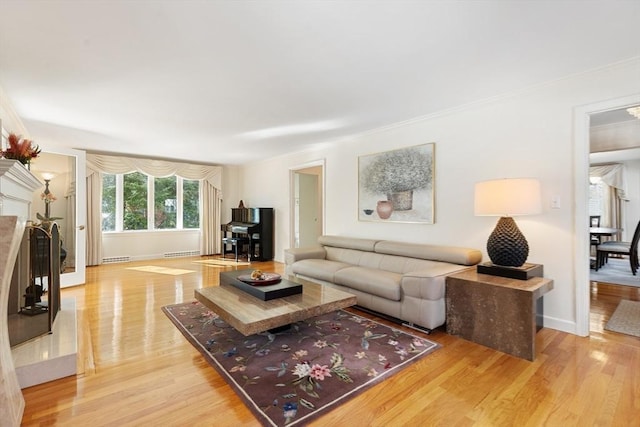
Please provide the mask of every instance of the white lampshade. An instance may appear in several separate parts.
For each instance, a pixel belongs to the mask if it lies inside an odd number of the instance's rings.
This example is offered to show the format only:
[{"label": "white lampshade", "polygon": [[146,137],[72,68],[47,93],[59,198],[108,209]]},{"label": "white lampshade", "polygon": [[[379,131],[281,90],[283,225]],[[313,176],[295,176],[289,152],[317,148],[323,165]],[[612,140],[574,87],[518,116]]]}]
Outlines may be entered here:
[{"label": "white lampshade", "polygon": [[528,215],[538,214],[542,212],[540,184],[537,179],[521,178],[503,179],[484,181],[475,184],[475,196],[474,211],[476,216],[505,216]]},{"label": "white lampshade", "polygon": [[52,172],[41,172],[41,176],[46,180],[52,180],[56,175],[56,173]]}]

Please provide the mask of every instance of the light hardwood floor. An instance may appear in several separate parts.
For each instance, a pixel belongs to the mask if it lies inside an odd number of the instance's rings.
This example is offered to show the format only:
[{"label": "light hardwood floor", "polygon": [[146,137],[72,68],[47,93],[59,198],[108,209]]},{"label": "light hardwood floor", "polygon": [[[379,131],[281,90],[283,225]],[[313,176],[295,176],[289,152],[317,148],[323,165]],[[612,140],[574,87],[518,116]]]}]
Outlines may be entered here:
[{"label": "light hardwood floor", "polygon": [[[255,426],[260,425],[240,399],[217,373],[183,337],[160,310],[163,305],[193,300],[193,290],[205,286],[217,286],[220,269],[194,262],[201,258],[177,258],[87,268],[87,285],[63,290],[63,298],[75,297],[77,302],[80,350],[78,375],[23,390],[26,402],[23,425],[102,426]],[[429,337],[444,346],[431,355],[318,419],[313,425],[388,426],[423,425],[463,426],[640,426],[640,338],[602,331],[602,326],[615,307],[613,300],[624,296],[605,296],[603,286],[591,294],[599,315],[592,318],[592,337],[584,338],[545,328],[537,334],[537,359],[530,363],[449,335],[438,329]],[[146,265],[192,270],[176,276],[138,271],[129,268]],[[253,263],[252,268],[282,272],[282,263]]]}]

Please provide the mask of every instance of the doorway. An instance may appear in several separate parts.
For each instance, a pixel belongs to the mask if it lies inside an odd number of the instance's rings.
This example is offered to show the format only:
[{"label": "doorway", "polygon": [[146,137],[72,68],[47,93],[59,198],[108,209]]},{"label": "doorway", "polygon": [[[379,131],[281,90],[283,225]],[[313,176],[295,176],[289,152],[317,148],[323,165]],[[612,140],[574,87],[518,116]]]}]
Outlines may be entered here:
[{"label": "doorway", "polygon": [[[589,140],[590,152],[589,196],[589,215],[602,219],[601,227],[607,227],[620,231],[610,236],[596,237],[596,244],[601,240],[630,241],[640,218],[640,117],[634,117],[625,107],[597,113],[591,115]],[[628,256],[610,257],[606,264],[590,270],[589,286],[590,290],[590,333],[601,333],[622,300],[638,300],[640,296],[640,277],[632,274]]]},{"label": "doorway", "polygon": [[324,227],[324,160],[294,167],[290,172],[291,216],[290,247],[303,247],[315,245],[319,236],[323,235]]},{"label": "doorway", "polygon": [[575,206],[574,237],[575,235],[574,266],[576,306],[576,315],[575,334],[582,336],[588,336],[590,331],[590,304],[591,295],[590,286],[584,286],[590,283],[589,277],[590,267],[589,259],[590,239],[588,231],[589,177],[590,131],[589,126],[591,117],[595,114],[623,108],[628,108],[634,105],[640,104],[640,93],[630,96],[577,107],[574,112],[574,134],[575,142],[574,146],[575,170],[574,186]]},{"label": "doorway", "polygon": [[84,151],[65,148],[56,148],[41,153],[36,162],[32,162],[31,169],[32,173],[44,182],[48,180],[48,187],[53,201],[46,206],[40,190],[34,193],[32,204],[32,218],[35,222],[39,221],[37,214],[43,215],[47,208],[60,228],[60,234],[64,256],[62,263],[60,280],[62,288],[85,283],[86,253],[86,236],[85,232],[86,216],[86,155]]}]

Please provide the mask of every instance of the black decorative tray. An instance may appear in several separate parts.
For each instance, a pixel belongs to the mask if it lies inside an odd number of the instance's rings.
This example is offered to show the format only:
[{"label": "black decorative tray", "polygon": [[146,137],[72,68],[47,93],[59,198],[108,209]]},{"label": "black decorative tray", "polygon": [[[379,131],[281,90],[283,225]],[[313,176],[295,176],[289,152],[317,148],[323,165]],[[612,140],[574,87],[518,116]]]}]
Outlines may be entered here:
[{"label": "black decorative tray", "polygon": [[238,275],[237,279],[245,283],[255,286],[265,286],[275,284],[281,282],[281,276],[276,273],[263,273],[263,277],[260,279],[253,279],[250,274],[244,275]]}]

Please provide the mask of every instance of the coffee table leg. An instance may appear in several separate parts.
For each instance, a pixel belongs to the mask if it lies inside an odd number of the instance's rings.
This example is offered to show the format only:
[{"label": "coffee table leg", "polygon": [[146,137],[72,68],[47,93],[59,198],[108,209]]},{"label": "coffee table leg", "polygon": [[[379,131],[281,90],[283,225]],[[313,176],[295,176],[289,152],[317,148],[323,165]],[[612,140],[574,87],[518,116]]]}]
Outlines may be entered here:
[{"label": "coffee table leg", "polygon": [[287,324],[282,326],[270,329],[267,331],[274,334],[287,331],[291,329],[291,324]]}]

